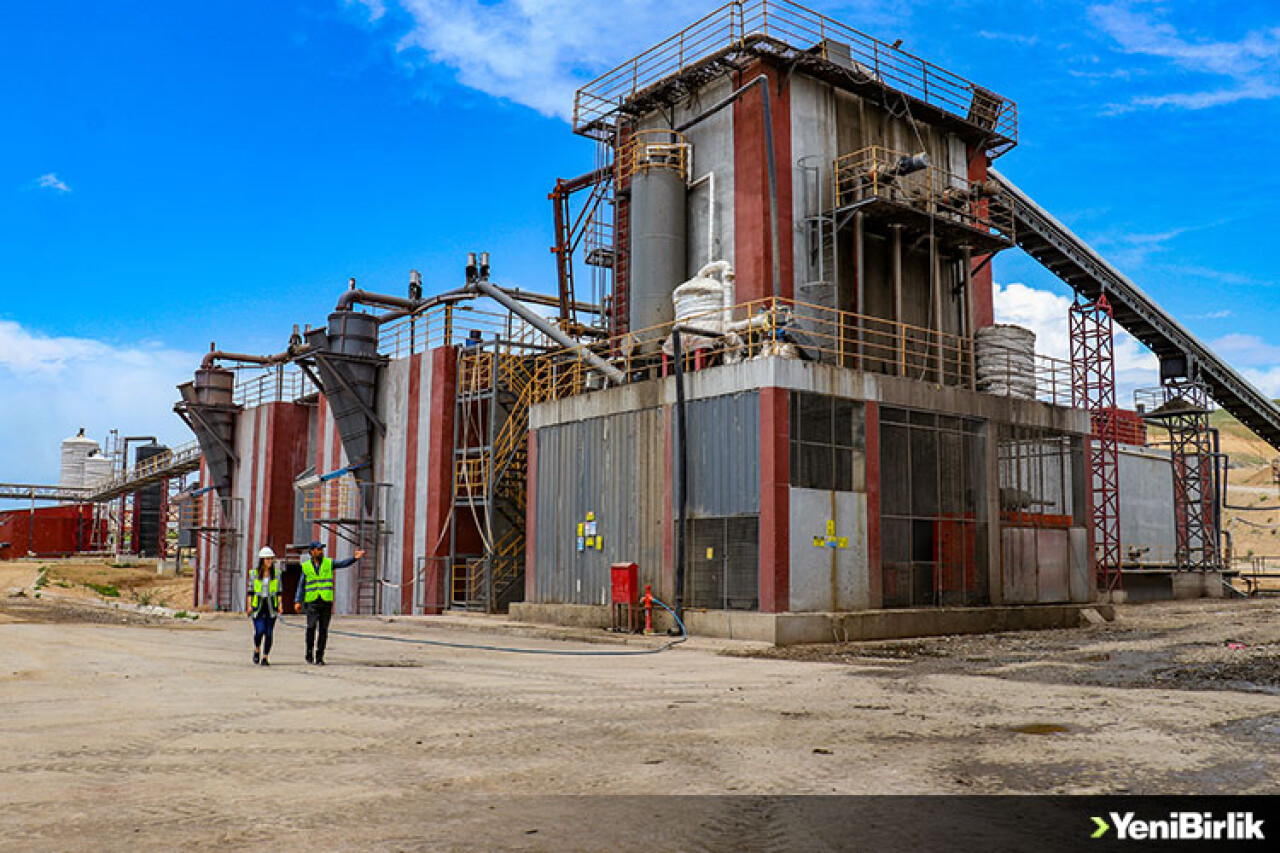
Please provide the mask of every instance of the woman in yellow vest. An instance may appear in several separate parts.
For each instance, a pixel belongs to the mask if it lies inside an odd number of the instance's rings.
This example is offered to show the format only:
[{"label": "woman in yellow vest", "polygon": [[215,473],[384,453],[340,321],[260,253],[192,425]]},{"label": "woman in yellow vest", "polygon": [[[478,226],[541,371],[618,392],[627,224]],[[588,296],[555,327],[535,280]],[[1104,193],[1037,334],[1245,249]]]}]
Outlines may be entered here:
[{"label": "woman in yellow vest", "polygon": [[275,555],[271,547],[264,547],[259,551],[257,567],[252,575],[246,609],[254,623],[254,642],[253,663],[269,666],[268,656],[272,648],[274,623],[280,611],[279,578],[274,568]]}]

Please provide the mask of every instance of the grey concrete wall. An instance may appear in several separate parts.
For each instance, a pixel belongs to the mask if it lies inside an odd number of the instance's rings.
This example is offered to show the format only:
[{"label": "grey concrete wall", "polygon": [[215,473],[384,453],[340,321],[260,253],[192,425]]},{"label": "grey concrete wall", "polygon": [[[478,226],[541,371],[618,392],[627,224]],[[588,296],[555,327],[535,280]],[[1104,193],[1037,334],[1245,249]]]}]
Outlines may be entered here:
[{"label": "grey concrete wall", "polygon": [[[374,444],[377,481],[393,484],[386,497],[386,518],[391,534],[383,539],[383,552],[377,568],[382,581],[381,613],[401,612],[401,586],[404,582],[404,560],[408,559],[413,573],[414,603],[423,600],[418,560],[434,543],[425,542],[427,492],[432,488],[448,488],[448,484],[431,483],[427,471],[432,414],[429,409],[433,382],[430,353],[416,359],[404,358],[392,361],[380,372],[377,396],[377,413],[387,426],[387,434]],[[409,414],[412,407],[418,407],[418,418],[414,449],[410,456]],[[413,511],[406,517],[408,470],[414,468]],[[411,395],[411,372],[417,372],[417,387]]]},{"label": "grey concrete wall", "polygon": [[1172,466],[1168,452],[1156,449],[1122,446],[1119,457],[1120,523],[1121,557],[1127,560],[1131,549],[1151,549],[1140,559],[1158,563],[1172,558],[1176,544],[1174,525]]},{"label": "grey concrete wall", "polygon": [[[807,301],[887,319],[893,318],[890,231],[868,219],[864,236],[864,303],[858,306],[854,285],[856,255],[850,229],[843,231],[835,248],[839,255],[839,282],[829,264],[823,273],[830,288],[804,288],[818,277],[806,239],[804,220],[834,207],[834,160],[874,145],[907,154],[925,151],[932,165],[956,175],[962,184],[967,176],[966,144],[952,133],[890,112],[882,105],[841,90],[799,72],[791,76],[791,137],[793,180],[793,214],[797,229],[794,247],[797,293],[807,296]],[[941,321],[931,315],[931,257],[928,248],[909,234],[903,244],[903,275],[904,315],[900,320],[920,327],[939,328],[952,333],[960,332],[963,300],[954,294],[955,274],[947,263],[941,268],[944,311]],[[943,254],[958,258],[958,248],[942,246]]]},{"label": "grey concrete wall", "polygon": [[[686,376],[686,394],[689,400],[737,393],[745,389],[777,387],[860,400],[877,400],[887,405],[1036,426],[1079,435],[1087,434],[1091,427],[1087,412],[1022,399],[978,393],[962,389],[838,368],[833,366],[770,355],[731,365],[719,365]],[[611,388],[532,407],[530,420],[534,428],[564,422],[604,416],[613,412],[634,410],[675,403],[674,377]]]},{"label": "grey concrete wall", "polygon": [[[690,151],[688,183],[692,185],[686,196],[686,274],[683,280],[672,283],[672,290],[711,260],[734,261],[734,156],[733,109],[725,109],[687,130],[685,136],[691,147]],[[734,88],[731,78],[722,78],[705,86],[693,97],[680,104],[670,114],[655,112],[640,119],[637,129],[663,129],[681,124],[730,94]],[[712,200],[714,200],[714,228],[710,228]],[[712,180],[702,180],[712,173]],[[710,189],[714,182],[714,198]]]},{"label": "grey concrete wall", "polygon": [[[689,278],[710,260],[724,260],[734,263],[734,156],[733,109],[725,109],[691,128],[686,135],[692,147],[691,151],[689,183],[697,183],[688,194],[687,222],[688,226],[687,271]],[[732,81],[726,77],[705,87],[695,97],[675,109],[675,123],[680,124],[730,94],[733,89]],[[709,229],[709,207],[712,200],[711,185],[714,181],[714,230]],[[714,180],[701,181],[708,175],[713,173]]]}]

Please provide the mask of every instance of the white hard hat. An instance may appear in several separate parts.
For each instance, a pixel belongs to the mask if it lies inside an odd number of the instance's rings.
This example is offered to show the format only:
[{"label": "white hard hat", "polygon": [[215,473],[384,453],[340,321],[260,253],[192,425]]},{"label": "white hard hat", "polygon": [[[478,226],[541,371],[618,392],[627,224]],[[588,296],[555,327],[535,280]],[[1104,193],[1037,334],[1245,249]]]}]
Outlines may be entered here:
[{"label": "white hard hat", "polygon": [[265,546],[259,551],[258,556],[260,559],[267,558],[275,558],[275,553],[269,546]]}]

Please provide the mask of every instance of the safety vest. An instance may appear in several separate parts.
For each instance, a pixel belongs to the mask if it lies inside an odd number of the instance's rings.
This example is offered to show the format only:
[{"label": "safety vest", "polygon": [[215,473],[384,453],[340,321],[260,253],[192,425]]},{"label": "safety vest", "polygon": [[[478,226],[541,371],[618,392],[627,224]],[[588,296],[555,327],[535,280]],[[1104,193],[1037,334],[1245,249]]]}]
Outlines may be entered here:
[{"label": "safety vest", "polygon": [[[274,573],[267,578],[265,594],[270,598],[273,609],[279,611],[280,607],[279,596],[279,582]],[[251,609],[256,611],[264,594],[264,579],[256,573],[253,577],[253,592],[250,604]]]},{"label": "safety vest", "polygon": [[302,563],[301,567],[306,581],[306,589],[305,602],[309,603],[318,600],[329,602],[334,601],[334,584],[333,563],[330,558],[324,557],[317,569],[310,559]]}]

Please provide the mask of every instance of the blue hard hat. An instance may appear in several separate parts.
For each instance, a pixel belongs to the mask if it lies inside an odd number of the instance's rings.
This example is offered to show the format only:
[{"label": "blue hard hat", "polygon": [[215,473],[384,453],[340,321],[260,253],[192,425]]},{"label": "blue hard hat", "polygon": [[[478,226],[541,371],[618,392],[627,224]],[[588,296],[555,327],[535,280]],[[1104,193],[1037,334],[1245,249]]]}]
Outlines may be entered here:
[{"label": "blue hard hat", "polygon": [[314,540],[309,543],[308,550],[313,550],[320,549],[322,550],[326,547],[325,544],[318,540]]}]

